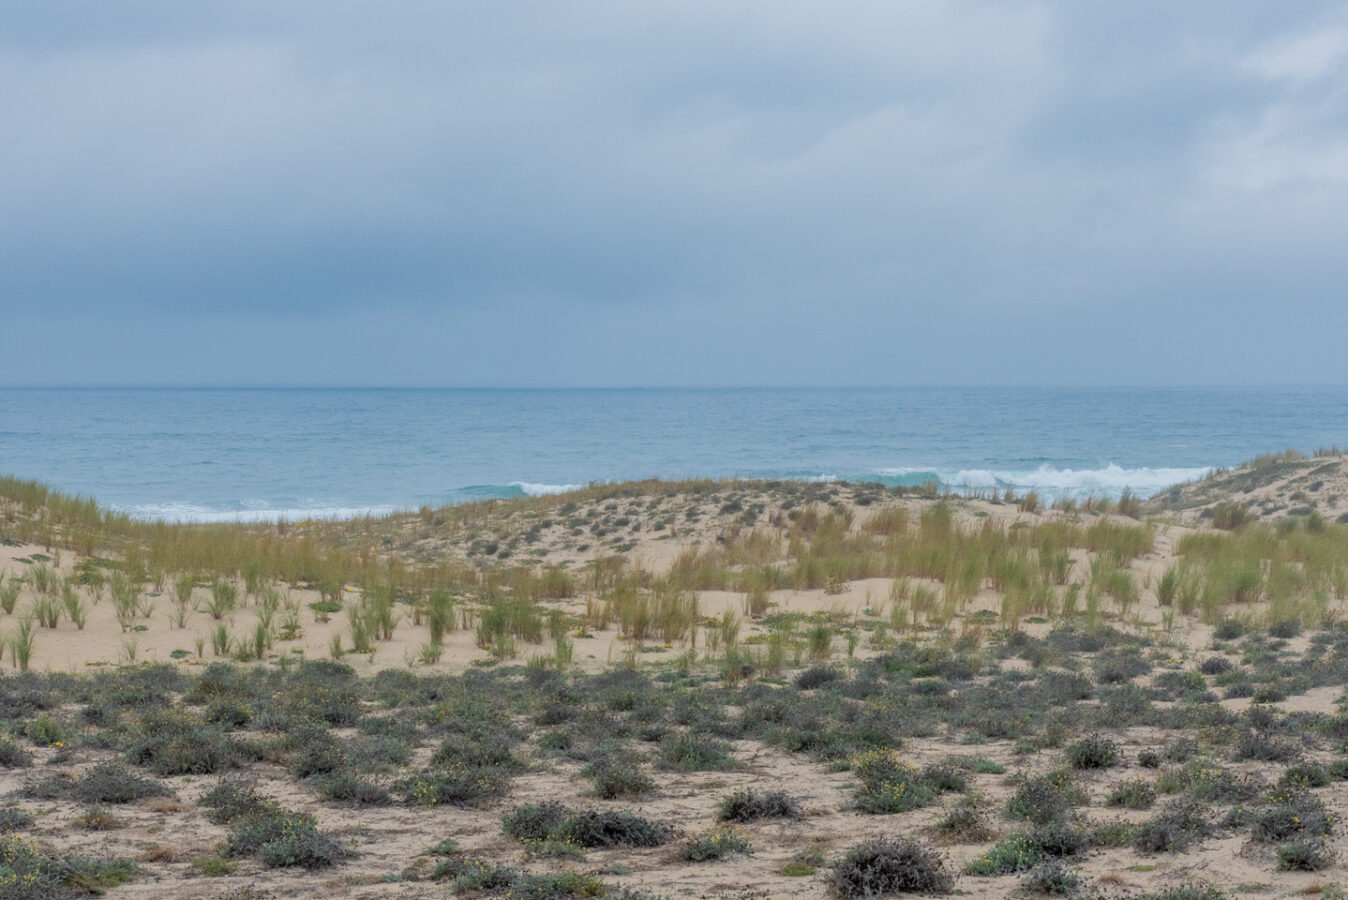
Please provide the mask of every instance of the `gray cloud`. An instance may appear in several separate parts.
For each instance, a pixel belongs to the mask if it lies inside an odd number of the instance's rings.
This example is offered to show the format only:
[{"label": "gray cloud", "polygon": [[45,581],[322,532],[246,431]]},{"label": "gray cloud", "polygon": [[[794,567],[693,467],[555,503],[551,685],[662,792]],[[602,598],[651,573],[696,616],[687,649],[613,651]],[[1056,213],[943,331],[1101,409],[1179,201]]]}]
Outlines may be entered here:
[{"label": "gray cloud", "polygon": [[1348,19],[1336,4],[843,3],[788,9],[777,3],[584,4],[392,3],[49,3],[1,3],[0,91],[9,137],[0,146],[0,291],[11,327],[0,333],[0,382],[602,384],[1342,381],[1332,336],[1348,327],[1341,289],[1348,271],[1339,236],[1348,230]]}]

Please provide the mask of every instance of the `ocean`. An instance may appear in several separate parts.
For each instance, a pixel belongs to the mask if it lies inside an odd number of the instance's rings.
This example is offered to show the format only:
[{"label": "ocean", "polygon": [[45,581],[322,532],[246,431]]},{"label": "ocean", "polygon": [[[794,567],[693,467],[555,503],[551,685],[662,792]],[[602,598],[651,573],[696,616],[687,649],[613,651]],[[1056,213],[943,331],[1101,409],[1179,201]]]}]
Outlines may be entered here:
[{"label": "ocean", "polygon": [[1126,487],[1144,495],[1265,452],[1348,444],[1348,387],[1190,389],[1064,388],[465,390],[408,389],[0,389],[0,472],[39,480],[139,517],[191,521],[303,519],[554,492],[589,483],[652,477],[684,477],[875,480],[894,485],[936,480],[956,490],[1037,490],[1043,497],[1117,495]]}]

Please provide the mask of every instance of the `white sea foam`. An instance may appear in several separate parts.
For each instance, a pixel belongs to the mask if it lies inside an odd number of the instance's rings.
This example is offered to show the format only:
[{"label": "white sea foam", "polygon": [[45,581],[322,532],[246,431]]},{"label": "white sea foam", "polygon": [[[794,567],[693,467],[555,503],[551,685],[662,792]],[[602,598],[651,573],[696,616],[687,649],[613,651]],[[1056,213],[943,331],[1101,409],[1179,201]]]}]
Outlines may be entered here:
[{"label": "white sea foam", "polygon": [[389,506],[354,507],[338,506],[311,506],[279,507],[242,503],[236,508],[224,508],[187,503],[167,503],[133,505],[118,507],[118,511],[139,519],[171,522],[198,523],[240,522],[249,523],[286,521],[295,522],[312,519],[346,519],[362,517],[367,515],[382,516],[398,511],[399,507]]},{"label": "white sea foam", "polygon": [[1209,467],[1154,467],[1125,468],[1112,463],[1098,469],[1061,469],[1046,465],[1030,470],[965,469],[948,471],[932,468],[910,467],[883,470],[881,474],[888,477],[900,477],[930,473],[942,484],[952,489],[985,490],[1033,490],[1059,496],[1090,495],[1117,496],[1126,488],[1139,495],[1149,495],[1172,485],[1201,478],[1213,470]]},{"label": "white sea foam", "polygon": [[511,486],[519,488],[523,493],[529,496],[539,496],[564,493],[581,489],[585,485],[575,484],[550,484],[516,481],[510,483]]},{"label": "white sea foam", "polygon": [[[1202,478],[1211,468],[1145,467],[1127,469],[1112,463],[1097,469],[1061,469],[1046,465],[1030,470],[976,469],[944,470],[932,467],[902,467],[882,469],[858,480],[881,478],[916,484],[933,478],[953,491],[1035,491],[1049,498],[1099,496],[1118,497],[1125,488],[1145,497],[1176,483]],[[194,523],[302,521],[308,519],[339,519],[386,515],[410,508],[390,505],[360,506],[329,502],[317,498],[289,499],[279,501],[249,500],[217,505],[183,502],[118,506],[118,510],[140,519]],[[479,485],[457,490],[431,504],[523,495],[540,496],[563,493],[585,487],[579,484],[554,484],[517,481],[504,485]],[[841,480],[837,474],[825,473],[797,476],[794,480],[825,483]]]}]

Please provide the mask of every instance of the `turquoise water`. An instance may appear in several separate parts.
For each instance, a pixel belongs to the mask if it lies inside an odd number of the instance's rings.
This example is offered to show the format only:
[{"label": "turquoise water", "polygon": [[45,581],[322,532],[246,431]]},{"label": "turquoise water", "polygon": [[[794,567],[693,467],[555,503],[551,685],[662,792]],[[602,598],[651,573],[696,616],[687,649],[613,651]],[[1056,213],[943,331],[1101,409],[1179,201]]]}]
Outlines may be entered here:
[{"label": "turquoise water", "polygon": [[0,472],[38,479],[142,517],[194,520],[300,518],[549,492],[592,482],[659,476],[880,480],[890,484],[918,484],[933,477],[958,489],[1033,488],[1046,495],[1116,495],[1126,486],[1143,494],[1274,449],[1348,445],[1348,388],[1194,389],[946,389],[536,390],[166,390],[0,389]]}]

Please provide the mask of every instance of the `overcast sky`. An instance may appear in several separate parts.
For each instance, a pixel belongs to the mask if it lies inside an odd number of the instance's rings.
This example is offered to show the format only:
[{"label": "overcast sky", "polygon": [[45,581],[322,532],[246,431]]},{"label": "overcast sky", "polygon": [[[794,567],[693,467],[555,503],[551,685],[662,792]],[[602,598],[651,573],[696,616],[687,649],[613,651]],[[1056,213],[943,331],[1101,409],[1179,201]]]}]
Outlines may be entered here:
[{"label": "overcast sky", "polygon": [[1348,12],[1343,2],[820,2],[375,2],[0,1],[0,383],[506,385],[1187,384],[1348,382]]}]

